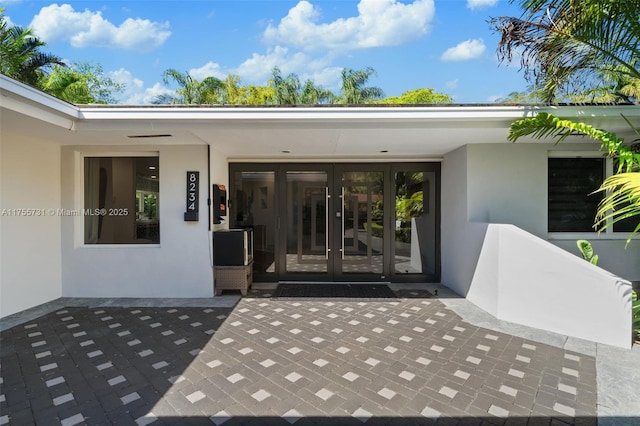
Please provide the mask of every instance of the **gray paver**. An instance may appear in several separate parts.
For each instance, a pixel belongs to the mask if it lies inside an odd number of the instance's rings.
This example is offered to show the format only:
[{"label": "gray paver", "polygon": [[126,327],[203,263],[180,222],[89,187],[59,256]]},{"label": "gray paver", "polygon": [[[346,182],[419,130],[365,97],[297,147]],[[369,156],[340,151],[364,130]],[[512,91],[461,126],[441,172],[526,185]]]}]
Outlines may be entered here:
[{"label": "gray paver", "polygon": [[[103,408],[105,418],[147,425],[168,418],[188,417],[218,424],[262,424],[268,419],[286,424],[301,424],[330,415],[339,424],[431,424],[436,419],[446,425],[451,418],[463,424],[479,416],[489,423],[526,416],[534,419],[548,416],[594,418],[596,413],[596,362],[593,356],[574,349],[566,350],[537,340],[515,337],[503,330],[485,329],[464,320],[439,299],[429,299],[425,292],[415,291],[415,295],[390,302],[293,301],[264,299],[259,291],[234,306],[173,306],[166,300],[156,305],[140,299],[138,305],[125,303],[126,308],[104,300],[87,308],[71,303],[54,313],[30,319],[29,325],[5,329],[2,333],[2,373],[11,369],[12,363],[35,366],[32,376],[14,377],[23,386],[41,386],[2,402],[6,423],[23,412],[30,395],[45,394],[59,387],[55,406],[52,398],[30,401],[38,407],[36,415],[54,414],[69,423],[87,421],[92,413],[77,398]],[[66,332],[70,316],[81,331],[69,343],[56,336]],[[41,372],[36,361],[39,354],[47,352],[40,364],[57,366]],[[83,375],[94,378],[91,386],[84,386]],[[75,365],[69,358],[76,361],[83,374],[71,370]],[[44,343],[35,348],[30,346],[36,340]],[[1,384],[7,386],[6,373]]]}]

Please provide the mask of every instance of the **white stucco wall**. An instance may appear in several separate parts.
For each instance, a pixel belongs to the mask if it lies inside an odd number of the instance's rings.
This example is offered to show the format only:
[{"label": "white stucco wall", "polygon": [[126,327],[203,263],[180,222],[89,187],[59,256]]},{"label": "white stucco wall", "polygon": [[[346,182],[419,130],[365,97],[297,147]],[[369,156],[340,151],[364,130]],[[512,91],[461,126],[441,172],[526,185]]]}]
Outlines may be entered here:
[{"label": "white stucco wall", "polygon": [[[559,235],[547,233],[547,159],[551,150],[571,151],[590,149],[597,153],[597,146],[580,144],[559,147],[551,144],[487,144],[466,146],[444,155],[442,178],[442,283],[498,318],[585,339],[626,347],[630,346],[630,283],[626,280],[639,280],[640,274],[640,241],[634,241],[625,249],[625,235],[599,235],[592,233]],[[600,269],[569,253],[578,254],[575,243],[578,238],[590,239],[602,260],[598,264],[607,270]]]},{"label": "white stucco wall", "polygon": [[585,261],[548,242],[512,225],[491,224],[488,228],[481,254],[467,299],[491,313],[497,318],[562,334],[625,348],[631,348],[631,283]]},{"label": "white stucco wall", "polygon": [[466,295],[474,273],[481,248],[486,226],[482,224],[473,224],[469,222],[467,210],[468,202],[468,186],[467,153],[468,147],[464,146],[445,155],[442,163],[441,180],[441,282],[459,294]]},{"label": "white stucco wall", "polygon": [[[159,152],[160,176],[159,210],[160,214],[160,246],[128,245],[84,245],[82,218],[62,217],[62,296],[74,297],[213,297],[213,277],[210,260],[207,203],[208,192],[207,175],[207,154],[205,145],[191,145],[177,146],[171,145],[151,146],[145,145],[136,147],[96,146],[71,146],[62,148],[62,203],[64,208],[75,209],[82,207],[82,193],[83,177],[80,173],[82,154],[106,156],[131,152]],[[185,211],[186,171],[200,171],[200,217],[198,222],[185,222],[183,216]]]},{"label": "white stucco wall", "polygon": [[599,145],[590,143],[565,144],[539,143],[518,143],[514,144],[486,144],[468,145],[446,154],[443,159],[442,186],[442,282],[460,294],[467,296],[485,235],[486,224],[493,223],[512,224],[577,255],[576,239],[589,239],[600,257],[599,266],[629,281],[640,281],[640,239],[633,240],[625,250],[625,234],[599,234],[594,233],[548,234],[547,229],[547,161],[550,151],[573,152],[598,152]]},{"label": "white stucco wall", "polygon": [[10,212],[5,212],[0,218],[0,318],[57,298],[61,296],[61,257],[60,253],[61,239],[60,218],[50,211],[60,208],[60,148],[57,144],[44,140],[27,139],[19,134],[8,132],[4,122],[1,126],[0,141],[0,209],[43,209],[38,216],[15,216]]}]

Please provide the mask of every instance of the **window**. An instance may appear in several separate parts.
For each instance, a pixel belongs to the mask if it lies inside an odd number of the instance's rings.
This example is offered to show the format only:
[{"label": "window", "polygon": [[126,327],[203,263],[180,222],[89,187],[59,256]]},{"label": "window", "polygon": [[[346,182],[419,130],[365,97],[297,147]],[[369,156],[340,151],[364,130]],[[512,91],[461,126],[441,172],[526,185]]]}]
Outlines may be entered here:
[{"label": "window", "polygon": [[548,158],[548,232],[595,232],[593,225],[598,205],[602,198],[601,193],[591,194],[600,187],[605,175],[605,158]]},{"label": "window", "polygon": [[84,157],[84,244],[160,244],[159,215],[159,158],[155,157]]}]

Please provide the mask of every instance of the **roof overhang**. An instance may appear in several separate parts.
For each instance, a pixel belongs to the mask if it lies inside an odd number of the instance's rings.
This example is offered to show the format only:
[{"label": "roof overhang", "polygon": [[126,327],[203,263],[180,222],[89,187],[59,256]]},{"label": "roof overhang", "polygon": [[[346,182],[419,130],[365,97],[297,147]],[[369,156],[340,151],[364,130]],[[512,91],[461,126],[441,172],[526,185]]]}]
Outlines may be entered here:
[{"label": "roof overhang", "polygon": [[[207,144],[230,159],[285,160],[312,158],[343,159],[359,158],[372,160],[394,158],[421,159],[439,157],[460,146],[477,143],[506,143],[509,126],[513,121],[545,111],[565,118],[582,121],[618,134],[623,137],[635,137],[622,115],[640,127],[640,108],[633,106],[548,106],[522,105],[366,106],[251,107],[223,106],[154,106],[72,105],[0,75],[2,126],[35,137],[45,138],[62,145],[93,145]],[[570,138],[584,143],[584,138]]]}]

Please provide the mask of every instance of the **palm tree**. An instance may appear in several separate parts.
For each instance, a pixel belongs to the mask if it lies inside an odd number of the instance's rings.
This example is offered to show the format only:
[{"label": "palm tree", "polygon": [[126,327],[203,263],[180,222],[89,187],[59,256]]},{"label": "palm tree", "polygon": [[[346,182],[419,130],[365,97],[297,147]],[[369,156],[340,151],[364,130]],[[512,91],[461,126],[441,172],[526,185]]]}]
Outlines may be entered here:
[{"label": "palm tree", "polygon": [[321,87],[316,85],[312,80],[308,80],[302,85],[297,75],[293,73],[290,74],[284,79],[279,68],[275,67],[272,71],[272,78],[269,85],[275,90],[274,103],[280,105],[292,105],[303,104],[310,105],[328,103],[332,103],[336,96],[330,91]]},{"label": "palm tree", "polygon": [[640,104],[640,78],[634,78],[621,71],[621,64],[611,70],[602,70],[600,74],[603,86],[589,89],[585,92],[570,96],[569,99],[573,102],[612,103],[616,104],[621,103],[631,103]]},{"label": "palm tree", "polygon": [[273,86],[275,92],[274,103],[278,105],[291,105],[300,104],[301,102],[300,92],[301,88],[300,82],[298,76],[292,73],[285,78],[282,77],[281,70],[276,66],[272,71],[272,78],[269,84]]},{"label": "palm tree", "polygon": [[163,81],[165,85],[169,85],[171,80],[178,84],[179,88],[175,91],[177,96],[160,96],[155,99],[153,103],[156,104],[166,103],[173,104],[216,104],[225,103],[226,97],[224,91],[226,87],[225,82],[214,77],[207,77],[201,81],[195,79],[187,72],[184,74],[174,69],[168,69],[163,74]]},{"label": "palm tree", "polygon": [[[520,0],[524,11],[523,18],[507,17],[495,18],[490,21],[503,35],[498,47],[498,55],[501,60],[511,60],[515,51],[522,49],[521,63],[527,76],[536,76],[536,86],[542,86],[548,101],[556,98],[558,93],[566,95],[568,86],[579,81],[582,93],[595,89],[613,81],[615,91],[638,94],[632,90],[640,76],[638,61],[640,54],[640,2],[636,0]],[[600,142],[607,155],[618,160],[617,173],[605,180],[599,190],[606,194],[599,207],[594,225],[600,232],[622,219],[640,216],[640,154],[629,144],[614,134],[582,123],[560,119],[550,114],[542,113],[534,117],[516,121],[510,128],[509,139],[514,142],[523,136],[530,135],[536,138],[552,137],[560,142],[573,132],[584,134]],[[640,222],[628,238],[627,243],[640,231]],[[632,129],[640,136],[640,132],[627,120]]]},{"label": "palm tree", "polygon": [[58,72],[55,68],[51,74],[42,85],[42,88],[45,92],[65,101],[77,104],[85,104],[94,103],[95,99],[90,95],[88,86],[85,79],[78,73],[73,71],[65,73]]},{"label": "palm tree", "polygon": [[362,70],[353,70],[348,68],[342,69],[342,89],[339,101],[344,104],[364,104],[383,97],[383,92],[381,88],[377,87],[366,87],[365,85],[371,76],[376,74],[373,68],[368,67]]},{"label": "palm tree", "polygon": [[640,54],[640,45],[638,37],[640,33],[640,1],[634,0],[519,0],[523,11],[522,17],[497,17],[490,20],[491,27],[502,35],[498,48],[498,56],[501,61],[511,61],[518,54],[527,79],[534,80],[536,85],[544,88],[546,101],[562,100],[566,95],[602,85],[602,72],[608,72],[634,79],[640,79],[640,70],[636,61]]},{"label": "palm tree", "polygon": [[32,86],[38,87],[40,80],[45,74],[46,69],[54,65],[66,66],[60,57],[42,52],[39,49],[47,44],[34,35],[32,29],[15,26],[9,26],[4,14],[4,9],[0,9],[0,73]]},{"label": "palm tree", "polygon": [[316,85],[312,80],[306,80],[302,88],[301,93],[301,102],[304,104],[329,104],[334,103],[336,97],[334,93],[329,90]]}]

